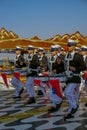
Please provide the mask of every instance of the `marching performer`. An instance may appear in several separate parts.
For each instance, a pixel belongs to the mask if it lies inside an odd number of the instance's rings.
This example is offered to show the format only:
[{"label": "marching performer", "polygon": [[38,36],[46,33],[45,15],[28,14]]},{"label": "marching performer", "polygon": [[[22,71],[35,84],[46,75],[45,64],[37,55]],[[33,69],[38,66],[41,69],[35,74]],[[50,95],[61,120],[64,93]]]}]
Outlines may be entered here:
[{"label": "marching performer", "polygon": [[55,61],[57,57],[57,47],[55,46],[51,46],[50,49],[51,54],[50,59],[50,61]]},{"label": "marching performer", "polygon": [[14,58],[15,62],[14,66],[15,64],[15,68],[21,68],[26,66],[25,60],[23,55],[22,52],[22,48],[18,46],[17,45],[15,50],[16,56],[15,60]]},{"label": "marching performer", "polygon": [[56,46],[51,46],[50,49],[51,54],[49,58],[49,64],[50,72],[52,72],[52,64],[56,61],[57,55],[57,50]]},{"label": "marching performer", "polygon": [[[83,56],[86,66],[87,67],[87,46],[82,46],[81,48],[81,52]],[[86,69],[84,73],[84,76],[82,80],[82,86],[84,83],[86,91],[87,94],[87,75],[86,77],[87,73],[87,68]],[[87,106],[87,101],[85,104],[86,108]]]},{"label": "marching performer", "polygon": [[[68,119],[74,117],[72,114],[73,114],[77,111],[78,107],[78,101],[77,103],[79,96],[79,88],[81,81],[80,75],[80,71],[82,71],[86,69],[85,63],[83,59],[83,56],[81,54],[77,53],[74,52],[75,46],[76,48],[77,42],[75,41],[70,39],[70,41],[69,39],[67,45],[68,49],[68,53],[66,55],[66,60],[65,58],[66,62],[66,69],[68,69],[67,74],[66,72],[67,76],[66,86],[65,93],[66,99],[68,100],[69,104],[68,110],[68,114],[64,117],[64,119]],[[68,61],[68,65],[67,63]]]},{"label": "marching performer", "polygon": [[37,102],[36,101],[35,96],[36,98],[36,94],[34,88],[34,77],[37,76],[37,69],[39,65],[39,59],[37,54],[34,54],[34,49],[36,49],[32,46],[28,46],[28,51],[29,55],[32,50],[33,54],[32,52],[32,58],[29,58],[31,59],[27,62],[29,62],[28,66],[27,79],[25,84],[26,88],[27,91],[29,95],[29,100],[25,103],[30,104]]},{"label": "marching performer", "polygon": [[42,69],[42,71],[48,71],[48,58],[45,54],[45,52],[44,48],[40,47],[38,49],[38,54],[40,65],[40,66]]},{"label": "marching performer", "polygon": [[[16,73],[14,73],[14,77],[12,78],[11,82],[15,89],[15,96],[13,97],[14,99],[21,98],[21,95],[24,90],[23,85],[20,80],[20,73],[18,72]],[[19,71],[16,69],[19,69],[26,66],[24,56],[23,58],[22,52],[22,48],[18,46],[17,46],[15,50],[16,55],[15,64],[14,63],[15,67],[14,71]]]},{"label": "marching performer", "polygon": [[55,45],[56,49],[56,54],[57,56],[61,56],[62,61],[64,61],[65,57],[65,53],[64,55],[65,51],[64,53],[64,47],[63,49],[60,45],[56,44],[58,45]]},{"label": "marching performer", "polygon": [[[62,85],[59,80],[60,79],[50,79],[48,83],[49,83],[50,91],[50,100],[51,100],[53,105],[52,106],[49,110],[48,108],[48,112],[53,112],[58,111],[61,106],[63,98],[62,91]],[[52,72],[55,76],[55,74],[60,74],[64,72],[65,72],[64,65],[63,60],[62,62],[61,56],[58,56],[55,62],[53,63],[52,68]]]},{"label": "marching performer", "polygon": [[27,50],[28,54],[27,59],[28,65],[29,65],[33,57],[35,49],[34,46],[30,45],[29,45]]},{"label": "marching performer", "polygon": [[[39,64],[40,62],[41,73],[49,71],[48,70],[48,58],[45,54],[44,48],[40,47],[39,46],[38,50]],[[44,87],[38,87],[38,91],[37,95],[44,95],[45,97]],[[43,86],[43,85],[44,84],[40,85]]]}]

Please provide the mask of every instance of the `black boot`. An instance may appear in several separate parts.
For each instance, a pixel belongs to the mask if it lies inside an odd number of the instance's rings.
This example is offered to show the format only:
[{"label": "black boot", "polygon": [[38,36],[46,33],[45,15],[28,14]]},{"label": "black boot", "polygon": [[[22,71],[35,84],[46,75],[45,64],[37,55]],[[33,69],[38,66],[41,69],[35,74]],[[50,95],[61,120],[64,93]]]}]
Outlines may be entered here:
[{"label": "black boot", "polygon": [[42,91],[40,90],[39,89],[37,95],[43,95]]},{"label": "black boot", "polygon": [[85,107],[87,107],[87,101],[85,104]]},{"label": "black boot", "polygon": [[27,100],[27,104],[37,103],[36,102],[36,101],[34,97],[30,97],[28,101]]},{"label": "black boot", "polygon": [[24,89],[23,87],[19,93],[20,96],[23,92],[24,90]]},{"label": "black boot", "polygon": [[12,98],[16,99],[20,99],[21,97],[22,92],[23,94],[24,89],[23,87],[19,93],[19,96],[15,96]]},{"label": "black boot", "polygon": [[72,118],[74,118],[74,116],[70,113],[68,113],[64,118],[64,120]]},{"label": "black boot", "polygon": [[71,113],[72,114],[76,113],[76,110],[77,112],[79,105],[78,107],[78,103],[76,108],[72,108]]},{"label": "black boot", "polygon": [[56,105],[56,109],[59,110],[60,106],[61,108],[62,101],[61,103]]},{"label": "black boot", "polygon": [[48,108],[48,112],[53,112],[58,111],[61,106],[62,102],[61,103],[56,105],[56,107],[51,107],[49,110]]},{"label": "black boot", "polygon": [[54,112],[58,111],[56,110],[58,109],[52,106],[49,110],[48,108],[48,111],[49,113]]}]

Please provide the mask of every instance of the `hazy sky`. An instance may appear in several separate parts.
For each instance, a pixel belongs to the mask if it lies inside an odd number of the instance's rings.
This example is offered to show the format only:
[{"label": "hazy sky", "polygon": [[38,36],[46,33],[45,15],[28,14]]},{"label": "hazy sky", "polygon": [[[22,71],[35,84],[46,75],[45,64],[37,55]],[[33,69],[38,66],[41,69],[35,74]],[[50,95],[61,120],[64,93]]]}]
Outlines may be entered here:
[{"label": "hazy sky", "polygon": [[44,39],[48,39],[46,38],[52,37],[57,34],[63,35],[66,33],[72,34],[73,33],[77,31],[80,31],[80,33],[86,36],[87,36],[87,0],[0,0],[0,28],[3,27],[4,27],[9,31],[11,30],[17,34],[21,37],[30,38],[36,35],[40,37],[38,38]]}]

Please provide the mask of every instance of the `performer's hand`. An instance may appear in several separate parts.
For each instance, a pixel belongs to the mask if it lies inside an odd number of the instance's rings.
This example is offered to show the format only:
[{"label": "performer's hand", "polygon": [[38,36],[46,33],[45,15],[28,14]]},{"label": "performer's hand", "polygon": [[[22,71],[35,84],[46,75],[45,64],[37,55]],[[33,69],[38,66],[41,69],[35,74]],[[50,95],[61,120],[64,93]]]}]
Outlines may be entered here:
[{"label": "performer's hand", "polygon": [[53,70],[52,73],[55,74],[56,74],[56,70]]},{"label": "performer's hand", "polygon": [[70,70],[73,71],[77,70],[76,69],[75,67],[71,66],[70,65]]},{"label": "performer's hand", "polygon": [[23,62],[20,62],[20,65],[23,65]]}]

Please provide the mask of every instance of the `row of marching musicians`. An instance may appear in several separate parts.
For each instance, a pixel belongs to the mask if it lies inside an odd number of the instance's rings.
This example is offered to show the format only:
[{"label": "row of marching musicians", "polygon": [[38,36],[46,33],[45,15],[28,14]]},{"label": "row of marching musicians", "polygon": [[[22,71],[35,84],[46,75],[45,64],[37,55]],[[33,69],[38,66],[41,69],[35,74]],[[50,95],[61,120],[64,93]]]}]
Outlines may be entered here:
[{"label": "row of marching musicians", "polygon": [[[64,52],[62,48],[59,46],[52,46],[50,49],[51,53],[51,57],[50,61],[52,62],[49,62],[48,57],[45,55],[44,50],[43,48],[39,48],[37,53],[34,54],[34,49],[35,49],[32,45],[28,46],[28,54],[29,52],[27,66],[28,66],[27,79],[25,85],[27,91],[29,95],[29,99],[27,102],[28,104],[35,103],[36,101],[36,94],[34,88],[34,83],[35,81],[37,85],[38,84],[42,87],[37,87],[41,90],[38,91],[41,92],[42,91],[45,96],[45,91],[42,83],[40,82],[37,83],[34,78],[37,76],[37,68],[40,67],[42,68],[42,71],[52,71],[53,74],[60,73],[66,73],[66,87],[64,91],[64,94],[69,103],[68,109],[68,113],[64,118],[66,119],[75,117],[72,115],[78,110],[79,104],[78,106],[79,94],[79,88],[81,83],[81,79],[80,72],[82,72],[86,70],[87,66],[86,56],[85,56],[87,53],[87,47],[82,45],[81,50],[77,47],[77,42],[73,40],[68,40],[67,44],[66,45],[68,49],[68,51],[65,55],[61,52]],[[63,99],[61,86],[60,88],[60,81],[56,79],[52,80],[51,78],[47,83],[47,84],[50,88],[50,99],[52,102],[52,106],[49,110],[48,108],[48,112],[53,112],[58,111],[61,106]],[[20,82],[19,78],[15,78],[18,76],[12,78],[11,82],[15,88],[16,93],[14,98],[21,98],[21,95],[24,89],[21,82]],[[18,47],[16,49],[16,55],[17,55],[15,64],[16,68],[24,67],[25,65],[23,55],[21,55],[21,49],[22,48]],[[86,81],[86,79],[84,80]]]}]

